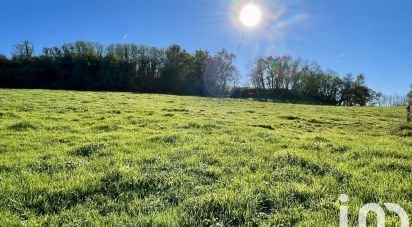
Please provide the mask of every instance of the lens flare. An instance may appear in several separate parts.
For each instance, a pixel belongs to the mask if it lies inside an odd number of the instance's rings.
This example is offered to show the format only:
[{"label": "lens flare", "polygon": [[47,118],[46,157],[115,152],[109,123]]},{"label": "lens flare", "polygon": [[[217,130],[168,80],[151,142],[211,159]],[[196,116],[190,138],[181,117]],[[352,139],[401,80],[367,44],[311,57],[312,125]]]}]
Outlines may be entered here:
[{"label": "lens flare", "polygon": [[309,12],[300,1],[268,0],[231,0],[230,11],[230,21],[233,29],[227,30],[227,35],[233,40],[232,44],[236,54],[242,52],[250,56],[257,56],[270,55],[281,52],[290,52],[288,44],[293,41],[300,42],[306,41],[300,35],[301,31],[306,31],[311,28],[311,20]]},{"label": "lens flare", "polygon": [[246,4],[241,10],[239,15],[239,19],[244,26],[250,28],[255,27],[259,25],[262,17],[262,12],[261,8],[254,4]]}]

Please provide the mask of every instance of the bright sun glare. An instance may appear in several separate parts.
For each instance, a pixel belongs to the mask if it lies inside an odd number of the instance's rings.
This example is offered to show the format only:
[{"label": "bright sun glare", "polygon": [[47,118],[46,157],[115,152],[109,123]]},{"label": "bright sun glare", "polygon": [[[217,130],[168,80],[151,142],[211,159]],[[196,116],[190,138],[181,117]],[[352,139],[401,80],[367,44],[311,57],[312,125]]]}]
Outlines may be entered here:
[{"label": "bright sun glare", "polygon": [[256,5],[251,3],[244,6],[241,10],[239,16],[239,18],[242,24],[246,27],[253,28],[251,27],[256,27],[260,23],[262,16],[262,10]]}]

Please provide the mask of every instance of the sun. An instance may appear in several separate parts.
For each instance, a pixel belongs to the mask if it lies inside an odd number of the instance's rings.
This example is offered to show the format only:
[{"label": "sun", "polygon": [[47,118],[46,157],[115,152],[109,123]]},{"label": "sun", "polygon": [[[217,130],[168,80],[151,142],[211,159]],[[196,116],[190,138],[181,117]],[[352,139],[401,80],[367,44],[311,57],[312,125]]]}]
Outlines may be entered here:
[{"label": "sun", "polygon": [[259,25],[262,17],[262,11],[260,7],[254,4],[251,3],[246,5],[240,10],[239,18],[240,22],[246,27],[251,28],[255,27]]}]

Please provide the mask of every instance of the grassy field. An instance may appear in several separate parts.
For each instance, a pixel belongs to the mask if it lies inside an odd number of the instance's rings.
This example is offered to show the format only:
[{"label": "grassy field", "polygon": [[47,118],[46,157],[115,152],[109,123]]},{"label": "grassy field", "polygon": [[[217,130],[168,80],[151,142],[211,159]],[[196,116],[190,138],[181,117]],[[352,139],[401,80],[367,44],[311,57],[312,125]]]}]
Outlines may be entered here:
[{"label": "grassy field", "polygon": [[[339,194],[349,194],[350,222],[356,223],[358,209],[366,202],[397,203],[412,215],[412,127],[401,123],[406,120],[404,108],[332,107],[269,103],[240,100],[141,94],[27,90],[0,90],[0,226],[27,225],[71,225],[75,226],[100,225],[212,226],[263,225],[337,226],[339,222]],[[388,214],[387,223],[391,226],[399,222],[397,218]]]}]

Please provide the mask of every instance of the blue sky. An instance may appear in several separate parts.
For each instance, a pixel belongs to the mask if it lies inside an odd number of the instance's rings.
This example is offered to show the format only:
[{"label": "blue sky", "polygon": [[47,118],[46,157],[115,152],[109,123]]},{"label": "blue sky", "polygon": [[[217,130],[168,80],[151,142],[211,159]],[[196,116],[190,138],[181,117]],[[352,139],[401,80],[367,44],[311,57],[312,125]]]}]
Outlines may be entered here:
[{"label": "blue sky", "polygon": [[0,52],[9,56],[13,45],[26,39],[33,41],[37,54],[45,46],[59,45],[80,39],[99,42],[105,44],[117,42],[145,44],[161,47],[167,47],[174,43],[181,45],[190,52],[196,49],[207,49],[213,54],[224,47],[238,55],[237,64],[246,82],[249,64],[255,57],[263,55],[281,55],[285,54],[318,62],[325,69],[332,69],[341,75],[351,72],[355,74],[364,73],[367,78],[368,85],[374,89],[390,94],[395,93],[402,94],[407,92],[412,81],[412,0],[395,0],[391,1],[371,0],[255,0],[256,4],[260,5],[265,12],[263,22],[258,28],[246,29],[237,23],[239,0],[118,0],[114,1],[96,0],[0,0]]}]

